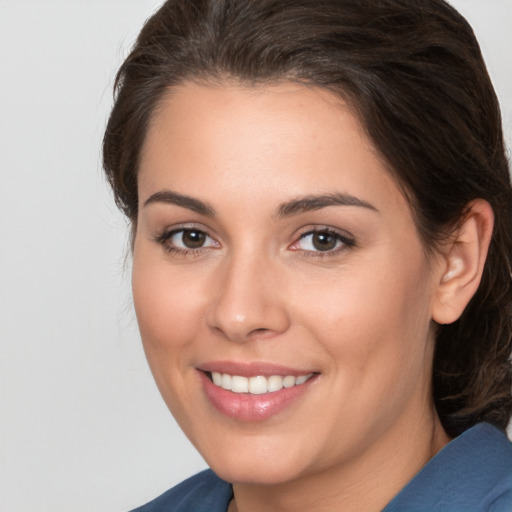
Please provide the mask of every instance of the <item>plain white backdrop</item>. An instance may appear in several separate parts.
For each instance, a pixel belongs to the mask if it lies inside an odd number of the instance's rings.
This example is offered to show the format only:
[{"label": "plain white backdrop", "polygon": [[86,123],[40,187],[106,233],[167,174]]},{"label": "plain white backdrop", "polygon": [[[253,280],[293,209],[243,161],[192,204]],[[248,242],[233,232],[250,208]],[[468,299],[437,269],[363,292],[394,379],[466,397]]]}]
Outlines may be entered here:
[{"label": "plain white backdrop", "polygon": [[[4,512],[121,512],[139,505],[205,466],[168,414],[149,373],[139,341],[130,295],[130,271],[126,224],[115,208],[102,175],[100,160],[101,137],[111,103],[113,76],[145,19],[160,5],[160,0],[0,0],[0,509]],[[479,38],[502,105],[507,142],[512,148],[512,0],[452,0],[453,4],[470,20]]]}]

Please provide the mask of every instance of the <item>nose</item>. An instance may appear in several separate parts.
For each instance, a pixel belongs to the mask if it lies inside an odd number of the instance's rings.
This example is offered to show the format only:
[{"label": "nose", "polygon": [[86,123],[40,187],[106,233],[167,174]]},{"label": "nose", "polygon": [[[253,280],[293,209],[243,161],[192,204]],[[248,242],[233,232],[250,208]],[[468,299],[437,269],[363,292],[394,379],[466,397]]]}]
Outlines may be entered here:
[{"label": "nose", "polygon": [[256,256],[248,257],[232,258],[228,261],[223,262],[223,269],[217,273],[215,281],[215,288],[212,292],[212,297],[207,314],[207,322],[210,328],[220,333],[226,338],[235,342],[242,343],[251,340],[272,337],[286,331],[289,326],[289,317],[286,306],[285,294],[279,284],[278,271],[272,263]]}]

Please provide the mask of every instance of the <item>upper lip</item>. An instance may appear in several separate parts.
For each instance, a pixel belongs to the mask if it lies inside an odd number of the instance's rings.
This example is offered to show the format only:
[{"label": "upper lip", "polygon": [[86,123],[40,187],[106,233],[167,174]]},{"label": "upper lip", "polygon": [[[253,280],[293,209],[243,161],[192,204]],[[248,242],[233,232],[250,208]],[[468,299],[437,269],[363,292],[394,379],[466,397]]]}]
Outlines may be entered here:
[{"label": "upper lip", "polygon": [[310,369],[299,369],[277,364],[264,362],[252,362],[248,363],[229,361],[211,361],[198,366],[198,369],[207,372],[216,372],[246,377],[257,376],[262,376],[269,377],[273,375],[288,376],[297,376],[306,375],[310,373],[318,373]]}]

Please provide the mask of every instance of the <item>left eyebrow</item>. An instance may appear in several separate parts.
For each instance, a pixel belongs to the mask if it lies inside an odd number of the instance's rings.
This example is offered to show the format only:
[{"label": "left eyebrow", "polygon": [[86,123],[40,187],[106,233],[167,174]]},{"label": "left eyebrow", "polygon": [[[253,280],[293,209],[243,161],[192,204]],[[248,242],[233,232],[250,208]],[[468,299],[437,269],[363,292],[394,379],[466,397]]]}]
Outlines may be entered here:
[{"label": "left eyebrow", "polygon": [[297,198],[280,205],[276,214],[276,218],[287,217],[310,211],[318,210],[330,206],[352,206],[366,208],[378,212],[378,209],[369,203],[352,195],[339,193],[331,193],[333,194],[315,195],[309,195]]}]

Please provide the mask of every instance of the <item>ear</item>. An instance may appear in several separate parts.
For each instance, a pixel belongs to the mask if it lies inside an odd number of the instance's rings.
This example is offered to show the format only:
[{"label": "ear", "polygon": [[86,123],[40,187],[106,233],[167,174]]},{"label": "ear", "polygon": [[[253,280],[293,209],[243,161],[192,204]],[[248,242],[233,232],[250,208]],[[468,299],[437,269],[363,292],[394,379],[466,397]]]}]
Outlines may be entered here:
[{"label": "ear", "polygon": [[462,223],[456,230],[439,252],[439,270],[432,314],[433,320],[439,324],[449,324],[454,322],[458,319],[477,290],[480,283],[492,235],[494,223],[494,213],[488,202],[482,199],[478,199],[469,203],[467,211]]}]

